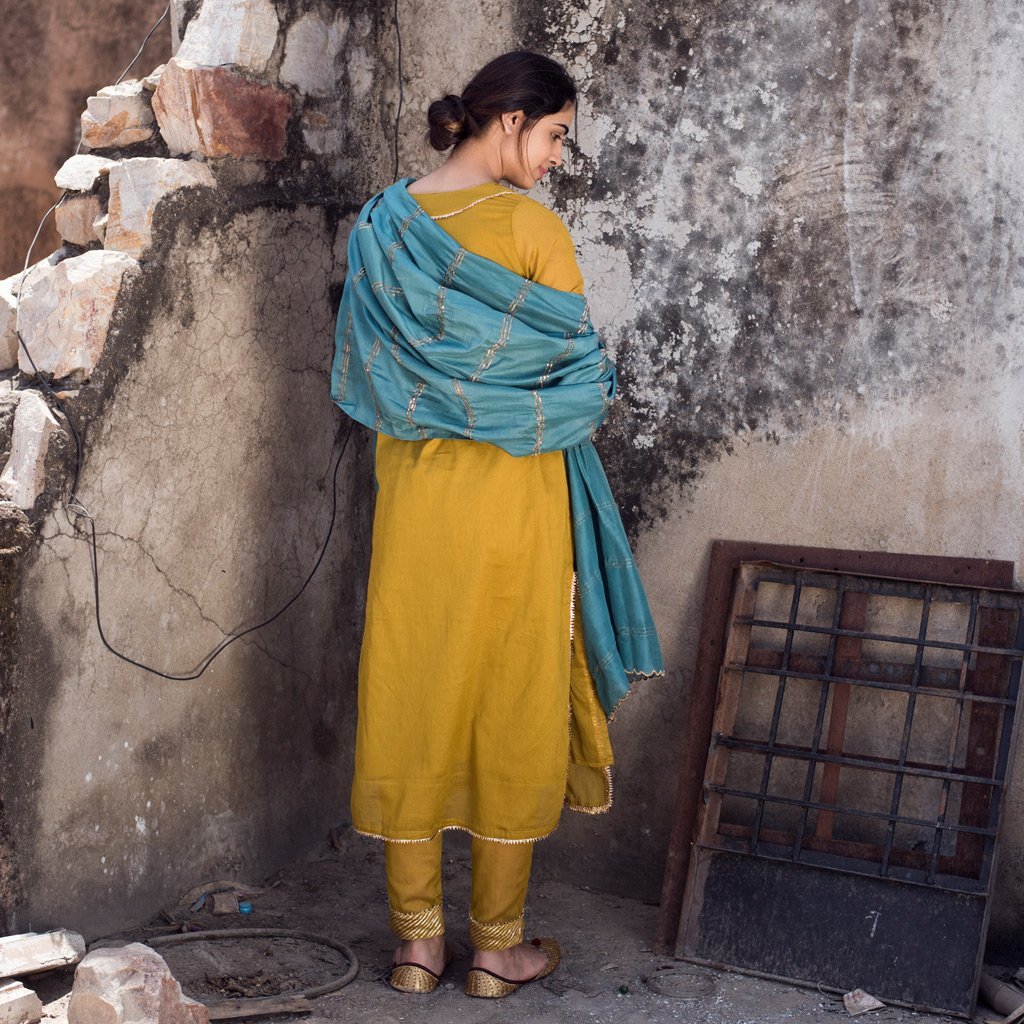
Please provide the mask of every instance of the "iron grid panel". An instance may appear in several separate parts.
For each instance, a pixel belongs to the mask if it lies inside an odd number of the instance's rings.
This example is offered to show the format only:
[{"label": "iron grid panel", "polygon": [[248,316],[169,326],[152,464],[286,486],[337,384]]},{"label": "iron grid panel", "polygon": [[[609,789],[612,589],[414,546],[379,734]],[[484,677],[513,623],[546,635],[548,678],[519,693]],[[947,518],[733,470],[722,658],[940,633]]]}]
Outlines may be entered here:
[{"label": "iron grid panel", "polygon": [[[772,955],[737,959],[735,938],[722,944],[722,928],[749,931],[748,905],[735,905],[728,886],[705,890],[717,870],[757,878],[758,867],[736,868],[736,860],[788,865],[786,871],[811,870],[850,877],[849,885],[892,886],[905,906],[929,909],[916,925],[926,929],[945,901],[960,907],[969,895],[982,910],[966,915],[972,977],[957,995],[933,1002],[925,985],[913,999],[883,980],[872,989],[883,998],[969,1014],[973,1007],[1002,800],[1010,761],[1024,641],[1024,595],[1017,592],[814,570],[768,563],[740,563],[734,590],[700,814],[677,950],[683,958],[772,974]],[[786,978],[829,983],[827,970],[811,970],[795,955]],[[781,940],[777,931],[760,939],[776,948]],[[921,903],[920,890],[934,894]]]}]

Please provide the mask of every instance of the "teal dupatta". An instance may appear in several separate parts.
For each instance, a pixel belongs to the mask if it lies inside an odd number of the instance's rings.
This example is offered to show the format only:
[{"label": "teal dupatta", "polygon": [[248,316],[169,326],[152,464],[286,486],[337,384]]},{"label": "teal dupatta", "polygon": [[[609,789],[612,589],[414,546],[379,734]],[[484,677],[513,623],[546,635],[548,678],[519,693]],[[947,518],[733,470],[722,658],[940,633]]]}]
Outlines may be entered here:
[{"label": "teal dupatta", "polygon": [[332,398],[352,419],[398,439],[461,438],[491,443],[517,457],[563,449],[569,485],[577,579],[587,661],[604,711],[610,715],[635,679],[663,673],[662,657],[646,597],[601,462],[589,438],[606,416],[616,385],[615,369],[591,324],[586,299],[527,280],[497,263],[469,252],[433,221],[407,191],[408,178],[377,194],[363,207],[348,242],[348,272],[338,316],[331,389]]}]

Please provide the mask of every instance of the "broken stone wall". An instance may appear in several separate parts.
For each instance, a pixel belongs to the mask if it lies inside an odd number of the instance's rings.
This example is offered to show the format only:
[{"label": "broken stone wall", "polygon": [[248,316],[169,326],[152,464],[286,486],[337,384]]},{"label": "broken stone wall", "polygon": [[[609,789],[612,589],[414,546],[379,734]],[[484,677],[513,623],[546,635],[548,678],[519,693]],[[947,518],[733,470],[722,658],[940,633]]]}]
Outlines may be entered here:
[{"label": "broken stone wall", "polygon": [[[25,255],[42,215],[61,195],[52,177],[78,142],[79,115],[85,108],[86,97],[114,80],[136,53],[145,36],[166,5],[166,0],[80,0],[72,4],[55,0],[37,0],[29,5],[15,0],[0,0],[0,22],[5,26],[0,56],[0,278],[22,268]],[[170,32],[157,30],[146,46],[140,62],[147,71],[170,56]],[[39,259],[60,245],[60,236],[51,220],[38,241],[34,256]]]},{"label": "broken stone wall", "polygon": [[[0,918],[14,932],[61,923],[91,936],[148,916],[197,882],[223,876],[257,878],[306,849],[342,818],[347,796],[372,486],[366,436],[353,432],[340,468],[336,523],[326,558],[304,595],[271,624],[234,642],[194,681],[163,679],[115,657],[102,643],[95,620],[89,538],[95,521],[102,626],[109,644],[132,659],[171,675],[192,675],[226,637],[264,621],[295,595],[314,564],[331,524],[334,467],[349,430],[329,399],[329,375],[346,224],[391,160],[350,146],[351,181],[341,153],[324,147],[322,103],[344,104],[352,116],[383,124],[380,93],[364,74],[349,75],[341,48],[387,51],[373,5],[277,7],[268,0],[209,0],[174,6],[177,56],[160,69],[144,64],[123,85],[99,89],[80,112],[88,149],[59,168],[55,184],[68,193],[56,216],[64,245],[29,271],[0,283],[0,441],[5,441],[0,479],[3,576],[0,580]],[[74,485],[75,440],[44,384],[49,381],[85,442],[74,510],[64,508]],[[17,345],[15,315],[28,352]]]},{"label": "broken stone wall", "polygon": [[[1022,226],[1022,14],[1011,0],[922,4],[915,0],[647,5],[599,0],[402,0],[404,79],[400,171],[416,176],[437,161],[421,140],[428,100],[460,87],[485,58],[524,44],[567,59],[583,88],[572,156],[536,194],[562,213],[575,236],[597,323],[620,363],[622,395],[599,442],[640,558],[668,659],[666,680],[644,684],[620,709],[612,733],[619,761],[615,806],[608,818],[571,817],[537,852],[538,871],[653,900],[659,895],[710,541],[719,538],[1021,560],[1022,284],[1015,240]],[[389,182],[397,94],[390,6],[281,1],[274,46],[219,54],[252,35],[193,30],[201,59],[171,75],[177,96],[246,96],[254,81],[289,95],[283,158],[219,156],[200,122],[169,128],[168,159],[203,156],[217,183],[172,190],[156,213],[153,247],[118,296],[112,328],[89,387],[79,389],[90,422],[82,495],[98,519],[112,638],[168,665],[193,662],[226,631],[274,605],[312,552],[325,511],[317,502],[339,420],[324,404],[341,237],[360,201]],[[344,813],[370,492],[364,447],[343,471],[341,533],[316,584],[275,628],[231,649],[198,684],[159,683],[111,661],[94,636],[85,545],[61,511],[46,511],[19,585],[24,604],[5,768],[28,766],[26,787],[8,800],[22,896],[20,924],[45,924],[70,904],[62,883],[71,879],[91,922],[131,918],[218,865],[261,870]],[[996,941],[1008,945],[1024,914],[1024,810],[1019,783],[1011,792],[993,924]],[[205,0],[203,15],[232,17],[230,2]],[[109,223],[110,180],[94,187]],[[212,69],[241,67],[245,85]],[[243,5],[258,20],[268,4]]]}]

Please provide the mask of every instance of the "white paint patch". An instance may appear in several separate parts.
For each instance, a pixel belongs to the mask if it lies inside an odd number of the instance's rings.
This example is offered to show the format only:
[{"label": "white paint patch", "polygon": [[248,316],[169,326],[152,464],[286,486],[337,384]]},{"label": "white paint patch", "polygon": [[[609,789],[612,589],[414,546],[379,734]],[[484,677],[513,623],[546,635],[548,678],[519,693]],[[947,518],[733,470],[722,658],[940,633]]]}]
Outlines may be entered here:
[{"label": "white paint patch", "polygon": [[928,310],[930,315],[937,321],[944,324],[950,323],[952,321],[955,308],[952,302],[948,298],[934,299],[929,305]]},{"label": "white paint patch", "polygon": [[84,777],[84,781],[87,783],[91,782],[93,778],[92,772],[87,772]]},{"label": "white paint patch", "polygon": [[724,303],[707,303],[704,308],[704,313],[711,337],[715,344],[721,347],[729,345],[739,334],[739,326],[734,311]]},{"label": "white paint patch", "polygon": [[148,831],[146,820],[140,816],[135,816],[135,828],[138,833],[143,836],[147,835]]},{"label": "white paint patch", "polygon": [[737,273],[739,269],[735,246],[731,246],[719,253],[715,263],[715,272],[719,280],[728,281],[732,279]]},{"label": "white paint patch", "polygon": [[683,118],[679,123],[679,129],[681,133],[691,138],[702,145],[709,137],[709,132],[697,124],[690,118]]},{"label": "white paint patch", "polygon": [[759,198],[763,189],[763,179],[758,169],[752,166],[748,165],[734,168],[730,180],[730,184],[743,194],[750,198]]}]

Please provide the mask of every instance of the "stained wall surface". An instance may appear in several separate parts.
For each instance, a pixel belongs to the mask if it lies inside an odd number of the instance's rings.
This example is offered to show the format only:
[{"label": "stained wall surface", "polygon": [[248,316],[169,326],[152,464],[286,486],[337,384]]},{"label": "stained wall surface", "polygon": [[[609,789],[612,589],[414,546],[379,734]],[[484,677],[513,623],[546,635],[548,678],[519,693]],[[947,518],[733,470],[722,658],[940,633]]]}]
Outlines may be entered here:
[{"label": "stained wall surface", "polygon": [[[1024,557],[1021,526],[1024,345],[1019,326],[1024,298],[1019,247],[1024,191],[1024,12],[1008,0],[963,4],[883,0],[837,2],[640,4],[595,0],[499,5],[480,2],[454,47],[439,28],[453,16],[444,4],[431,4],[435,19],[404,18],[409,110],[403,140],[404,168],[415,175],[432,164],[416,133],[428,98],[460,87],[482,59],[523,43],[567,60],[582,87],[573,154],[545,191],[574,234],[596,321],[619,361],[622,395],[599,443],[636,545],[667,655],[668,678],[645,684],[622,707],[612,728],[620,764],[610,819],[571,820],[537,855],[542,868],[586,873],[593,883],[656,900],[665,851],[710,543],[714,538],[1009,559]],[[1005,944],[1024,914],[1024,788],[1010,794],[992,935]]]},{"label": "stained wall surface", "polygon": [[[524,44],[566,59],[583,89],[566,168],[536,194],[561,212],[574,233],[595,319],[619,362],[622,392],[599,442],[636,548],[666,652],[667,678],[641,685],[611,726],[619,762],[615,805],[607,818],[572,817],[537,850],[537,871],[655,901],[660,890],[710,542],[718,538],[1021,560],[1023,288],[1017,243],[1024,218],[1024,16],[1013,0],[875,0],[646,4],[593,0],[410,0],[399,5],[404,71],[398,173],[420,175],[438,159],[421,141],[429,99],[457,90],[486,58]],[[317,203],[232,215],[201,230],[201,212],[182,218],[193,235],[167,251],[169,292],[150,278],[139,351],[95,439],[87,493],[116,512],[100,542],[110,572],[125,573],[114,605],[168,616],[168,637],[196,629],[193,649],[159,642],[135,624],[122,635],[149,658],[197,655],[220,630],[285,592],[284,568],[308,559],[314,534],[291,541],[294,560],[272,552],[276,513],[309,522],[337,422],[303,367],[324,376],[340,265],[328,260],[333,222],[348,223],[359,200],[389,182],[398,103],[395,38],[386,18],[355,3],[334,72],[337,90],[306,106],[297,129],[320,153]],[[266,865],[282,854],[274,818],[303,787],[345,783],[351,751],[355,643],[362,611],[359,574],[365,572],[369,469],[363,451],[342,476],[343,532],[305,615],[300,645],[321,642],[278,665],[279,646],[242,644],[224,656],[231,685],[216,671],[196,690],[132,688],[102,657],[89,623],[87,564],[68,560],[72,536],[55,518],[36,563],[44,588],[27,617],[55,607],[74,641],[29,649],[45,687],[35,698],[61,726],[49,752],[39,754],[40,828],[81,820],[72,849],[59,828],[29,867],[56,893],[60,855],[93,857],[92,899],[104,897],[105,840],[117,846],[117,885],[132,876],[137,907],[183,880],[166,863],[179,836],[197,866]],[[992,934],[1007,946],[1024,915],[1024,788],[1011,791]],[[283,300],[298,354],[282,362],[252,313],[266,311],[272,337],[286,326],[265,292],[272,285],[301,295]],[[124,727],[84,739],[82,756],[61,773],[78,707]],[[170,425],[178,382],[198,383],[195,438]],[[182,776],[175,756],[137,742],[156,730],[170,750],[225,751]],[[305,454],[285,483],[255,440]],[[229,320],[210,303],[206,268],[226,267]],[[297,846],[327,822],[327,804],[303,798],[313,819],[291,836]],[[216,346],[224,323],[247,325],[228,332],[241,358],[225,363]],[[228,550],[236,551],[237,591],[215,582]],[[124,778],[147,781],[132,802],[118,796],[113,757]],[[237,454],[222,438],[235,438],[256,470],[242,483]],[[256,241],[255,277],[231,276],[252,245]],[[163,707],[158,727],[142,724],[156,692]],[[334,739],[312,765],[319,722]],[[85,839],[99,817],[111,820],[109,835]],[[333,646],[337,621],[346,622],[346,648]],[[182,560],[181,531],[201,545]],[[301,403],[290,400],[283,374],[300,386]],[[288,17],[324,6],[295,0]],[[281,581],[264,585],[265,569],[280,565]],[[89,804],[91,789],[102,776],[105,794]],[[285,238],[280,254],[260,239]]]},{"label": "stained wall surface", "polygon": [[[101,642],[92,617],[92,579],[85,523],[59,511],[46,520],[23,573],[15,705],[3,754],[21,784],[6,788],[5,802],[21,891],[11,926],[21,931],[63,923],[95,936],[215,876],[260,874],[302,851],[340,819],[353,728],[355,643],[368,541],[359,510],[369,496],[365,446],[358,435],[346,451],[342,474],[363,482],[344,489],[328,556],[303,597],[272,624],[234,643],[195,681],[162,680],[112,656]],[[96,519],[103,629],[110,644],[137,661],[171,675],[190,675],[228,636],[268,619],[300,589],[331,526],[333,464],[341,449],[340,420],[324,397],[330,354],[334,227],[323,208],[295,205],[217,210],[218,199],[181,201],[165,215],[181,224],[167,239],[166,256],[152,259],[125,303],[121,340],[135,339],[101,369],[100,380],[121,377],[116,393],[89,439],[89,455],[77,494]]]}]

